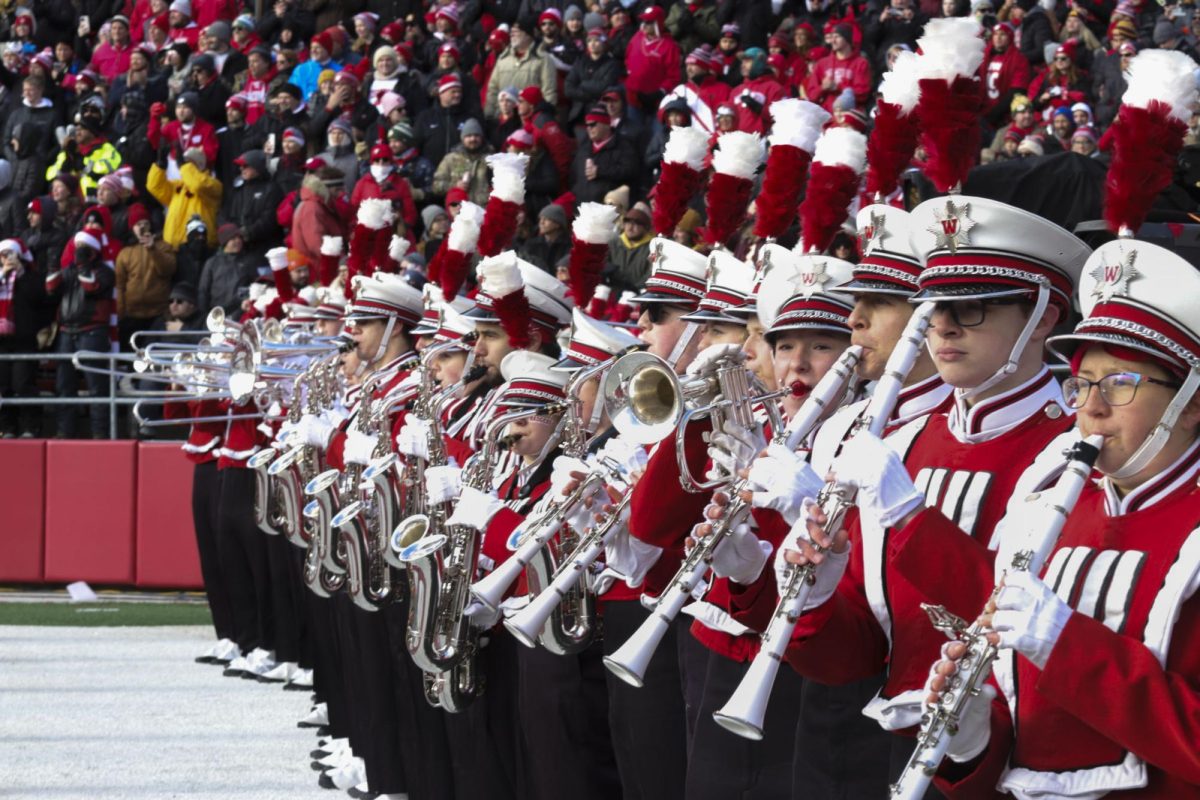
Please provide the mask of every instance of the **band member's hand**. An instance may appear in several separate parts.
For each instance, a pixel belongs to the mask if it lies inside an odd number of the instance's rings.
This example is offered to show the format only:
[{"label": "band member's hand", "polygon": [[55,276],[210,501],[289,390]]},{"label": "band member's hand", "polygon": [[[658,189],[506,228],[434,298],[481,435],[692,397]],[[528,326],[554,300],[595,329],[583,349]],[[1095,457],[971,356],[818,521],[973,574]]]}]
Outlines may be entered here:
[{"label": "band member's hand", "polygon": [[742,491],[742,498],[752,503],[755,508],[768,508],[777,511],[789,525],[794,524],[802,512],[804,498],[817,496],[824,483],[800,453],[790,450],[784,445],[774,442],[767,446],[766,452],[752,463],[746,475],[754,492]]},{"label": "band member's hand", "polygon": [[731,421],[726,421],[722,430],[711,433],[708,455],[717,471],[709,470],[710,478],[734,479],[740,470],[749,466],[766,447],[766,442],[759,427],[752,429],[741,428]]},{"label": "band member's hand", "polygon": [[353,426],[347,432],[347,436],[343,451],[345,464],[354,464],[365,465],[371,462],[373,452],[377,443],[377,437],[364,433]]},{"label": "band member's hand", "polygon": [[293,441],[298,444],[305,444],[325,450],[336,427],[321,415],[304,415],[299,422],[293,435]]},{"label": "band member's hand", "polygon": [[772,547],[770,543],[759,539],[748,523],[740,523],[714,548],[711,566],[714,574],[739,584],[748,585],[757,580],[764,567],[771,557]]},{"label": "band member's hand", "polygon": [[457,466],[447,465],[445,466],[432,466],[425,469],[426,488],[428,501],[431,505],[443,503],[458,497],[462,493],[461,468]]},{"label": "band member's hand", "polygon": [[830,469],[838,482],[858,489],[857,504],[861,513],[884,527],[891,527],[905,522],[924,506],[924,496],[915,486],[898,454],[878,437],[866,432],[861,432],[848,441]]},{"label": "band member's hand", "polygon": [[396,437],[395,442],[397,452],[410,458],[419,458],[427,461],[429,457],[428,441],[430,433],[429,422],[410,415],[406,420]]},{"label": "band member's hand", "polygon": [[480,491],[470,486],[464,486],[453,513],[447,521],[448,526],[461,525],[473,528],[482,532],[494,516],[504,507],[504,503],[494,495]]},{"label": "band member's hand", "polygon": [[[950,739],[947,755],[953,762],[964,763],[973,760],[985,749],[990,739],[990,719],[992,702],[996,696],[996,688],[986,683],[977,695],[969,700],[959,717],[957,731]],[[927,708],[934,708],[940,703],[946,692],[955,692],[961,689],[961,680],[958,675],[959,662],[966,653],[967,647],[962,641],[946,642],[942,648],[942,656],[931,668],[925,687]]]},{"label": "band member's hand", "polygon": [[991,619],[991,627],[998,633],[1000,646],[1011,648],[1022,654],[1038,667],[1044,670],[1052,651],[1073,613],[1071,607],[1054,593],[1048,585],[1029,572],[1015,570],[1004,577],[1004,585],[995,601],[996,610]]},{"label": "band member's hand", "polygon": [[828,535],[824,527],[827,521],[825,514],[813,500],[807,498],[804,502],[804,513],[792,528],[777,552],[774,562],[777,584],[782,589],[788,578],[791,565],[816,564],[815,578],[801,611],[808,611],[825,603],[834,593],[848,564],[850,556],[849,532],[844,528],[832,536]]}]

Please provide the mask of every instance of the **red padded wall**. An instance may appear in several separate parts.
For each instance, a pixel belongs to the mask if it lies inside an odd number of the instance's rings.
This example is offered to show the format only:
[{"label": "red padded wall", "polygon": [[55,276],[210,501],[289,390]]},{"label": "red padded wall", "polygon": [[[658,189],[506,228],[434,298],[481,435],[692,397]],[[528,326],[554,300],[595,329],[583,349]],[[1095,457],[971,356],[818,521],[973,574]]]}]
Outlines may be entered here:
[{"label": "red padded wall", "polygon": [[136,585],[149,588],[203,588],[194,531],[191,498],[193,466],[176,443],[140,443],[138,447],[136,507]]},{"label": "red padded wall", "polygon": [[3,510],[3,520],[0,524],[0,545],[3,549],[3,555],[0,559],[0,582],[39,582],[43,579],[44,515],[44,492],[46,457],[46,444],[44,440],[0,440],[0,506]]},{"label": "red padded wall", "polygon": [[134,441],[50,441],[46,443],[45,581],[57,583],[67,583],[79,580],[100,584],[132,584],[134,580],[134,493],[137,450]]}]

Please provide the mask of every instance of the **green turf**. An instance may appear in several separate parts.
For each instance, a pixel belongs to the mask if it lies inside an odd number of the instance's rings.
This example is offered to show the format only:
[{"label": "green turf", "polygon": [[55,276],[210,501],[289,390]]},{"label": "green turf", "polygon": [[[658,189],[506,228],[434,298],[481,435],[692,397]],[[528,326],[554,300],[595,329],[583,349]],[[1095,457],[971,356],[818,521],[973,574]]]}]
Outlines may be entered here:
[{"label": "green turf", "polygon": [[52,603],[0,602],[0,625],[63,626],[151,626],[174,625],[211,625],[211,619],[207,606],[202,604],[154,603],[120,602]]}]

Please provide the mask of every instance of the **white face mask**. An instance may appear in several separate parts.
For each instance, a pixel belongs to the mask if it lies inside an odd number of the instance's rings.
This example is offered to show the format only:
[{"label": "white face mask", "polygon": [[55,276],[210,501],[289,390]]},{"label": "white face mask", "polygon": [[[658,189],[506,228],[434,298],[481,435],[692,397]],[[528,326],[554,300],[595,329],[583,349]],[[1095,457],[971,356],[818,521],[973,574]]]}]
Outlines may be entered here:
[{"label": "white face mask", "polygon": [[377,182],[381,182],[387,178],[392,172],[394,168],[390,165],[380,164],[374,164],[370,166],[370,173]]}]

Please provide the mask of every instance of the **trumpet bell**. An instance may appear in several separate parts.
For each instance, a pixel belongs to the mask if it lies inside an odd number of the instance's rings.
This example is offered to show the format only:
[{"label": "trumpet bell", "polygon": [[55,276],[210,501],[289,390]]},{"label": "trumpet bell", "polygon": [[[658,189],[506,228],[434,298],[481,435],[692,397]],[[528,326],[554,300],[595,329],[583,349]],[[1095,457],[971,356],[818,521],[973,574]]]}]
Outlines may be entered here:
[{"label": "trumpet bell", "polygon": [[619,432],[640,444],[650,444],[660,441],[675,430],[684,411],[684,396],[678,380],[673,371],[663,359],[645,352],[635,352],[619,358],[604,376],[603,393],[606,412]]}]

